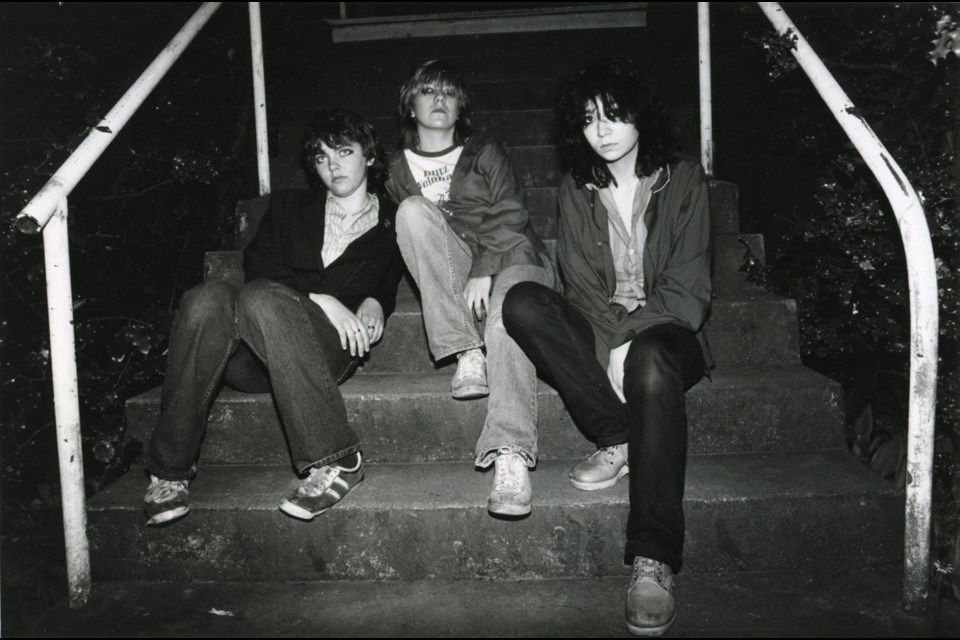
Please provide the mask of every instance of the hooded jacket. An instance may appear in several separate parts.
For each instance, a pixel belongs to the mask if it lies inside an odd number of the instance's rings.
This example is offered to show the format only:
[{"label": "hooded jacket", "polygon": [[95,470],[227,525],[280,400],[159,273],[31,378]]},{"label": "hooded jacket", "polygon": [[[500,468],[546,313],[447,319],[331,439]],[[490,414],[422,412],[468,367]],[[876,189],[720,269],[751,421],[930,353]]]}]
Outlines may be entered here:
[{"label": "hooded jacket", "polygon": [[608,212],[593,186],[578,187],[569,172],[565,175],[559,190],[558,262],[564,281],[566,297],[589,321],[594,331],[597,358],[606,367],[610,350],[628,342],[648,328],[665,323],[676,324],[697,333],[708,368],[712,365],[711,353],[702,329],[711,303],[711,238],[708,188],[704,173],[699,164],[691,160],[680,160],[669,165],[652,189],[653,194],[643,218],[647,233],[643,257],[644,287],[647,303],[629,314],[623,306],[611,302],[616,288],[616,275],[609,237]]}]

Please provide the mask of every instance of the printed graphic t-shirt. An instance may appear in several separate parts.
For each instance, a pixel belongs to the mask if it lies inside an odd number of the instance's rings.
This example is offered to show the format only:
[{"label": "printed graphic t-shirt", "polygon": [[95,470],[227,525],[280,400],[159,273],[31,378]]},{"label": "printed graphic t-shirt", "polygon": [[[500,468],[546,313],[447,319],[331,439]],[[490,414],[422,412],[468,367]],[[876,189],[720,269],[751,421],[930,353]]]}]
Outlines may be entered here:
[{"label": "printed graphic t-shirt", "polygon": [[464,146],[455,146],[438,152],[427,152],[405,149],[404,154],[412,174],[424,197],[438,206],[442,206],[449,198],[450,188],[453,172]]}]

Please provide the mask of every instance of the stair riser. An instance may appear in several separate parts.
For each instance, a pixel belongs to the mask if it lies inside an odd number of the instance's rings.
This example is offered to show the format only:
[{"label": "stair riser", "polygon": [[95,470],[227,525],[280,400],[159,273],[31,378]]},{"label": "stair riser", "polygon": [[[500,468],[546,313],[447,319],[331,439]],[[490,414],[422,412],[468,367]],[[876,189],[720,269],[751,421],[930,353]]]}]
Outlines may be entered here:
[{"label": "stair riser", "polygon": [[[530,518],[516,522],[494,521],[483,508],[457,508],[420,511],[399,509],[369,510],[334,509],[310,523],[293,522],[278,511],[195,512],[178,524],[162,529],[144,528],[140,513],[112,511],[90,513],[91,549],[95,580],[201,581],[206,580],[287,581],[475,578],[480,579],[526,579],[627,574],[622,555],[627,503],[602,506],[535,508]],[[896,497],[852,496],[844,498],[818,497],[771,500],[689,502],[685,505],[687,528],[684,572],[695,573],[738,571],[838,571],[886,567],[899,558],[902,535],[902,500]]]},{"label": "stair riser", "polygon": [[[687,393],[688,429],[688,450],[693,453],[824,450],[843,447],[839,386],[821,382],[799,381],[784,389],[776,385],[722,385],[705,382]],[[376,376],[362,390],[347,384],[344,389],[349,418],[360,439],[366,459],[379,462],[470,461],[486,415],[487,400],[461,402],[450,399],[444,376],[432,389],[401,396],[384,387],[375,391]],[[289,464],[289,455],[275,407],[269,395],[250,395],[227,392],[213,404],[200,457],[201,464]],[[544,386],[539,396],[539,439],[542,458],[551,459],[585,456],[592,451],[592,445],[580,434],[556,393]],[[128,435],[147,442],[159,414],[159,395],[154,392],[127,401]]]}]

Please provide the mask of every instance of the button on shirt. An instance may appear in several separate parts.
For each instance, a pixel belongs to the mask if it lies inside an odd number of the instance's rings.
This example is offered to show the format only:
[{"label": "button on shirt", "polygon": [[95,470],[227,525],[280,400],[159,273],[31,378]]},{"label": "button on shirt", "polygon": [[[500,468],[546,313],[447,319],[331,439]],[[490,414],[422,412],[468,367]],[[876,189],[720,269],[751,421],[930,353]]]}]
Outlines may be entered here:
[{"label": "button on shirt", "polygon": [[344,211],[338,200],[332,195],[328,195],[325,207],[325,228],[322,255],[324,266],[328,266],[341,256],[352,242],[371,229],[375,227],[379,219],[379,200],[374,194],[367,194],[367,199],[363,207],[359,212],[351,213]]}]

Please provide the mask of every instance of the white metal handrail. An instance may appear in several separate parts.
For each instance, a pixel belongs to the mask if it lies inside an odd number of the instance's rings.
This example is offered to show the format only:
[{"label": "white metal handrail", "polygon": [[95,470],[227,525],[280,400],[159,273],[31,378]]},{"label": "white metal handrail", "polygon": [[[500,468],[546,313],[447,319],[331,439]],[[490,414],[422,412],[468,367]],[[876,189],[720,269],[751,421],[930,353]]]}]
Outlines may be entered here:
[{"label": "white metal handrail", "polygon": [[[208,1],[200,7],[114,106],[18,215],[16,225],[21,232],[34,234],[43,231],[56,426],[64,524],[69,601],[72,608],[83,606],[89,599],[91,590],[79,408],[67,221],[67,197],[154,89],[222,3]],[[269,170],[266,125],[266,112],[259,3],[251,2],[249,10],[259,173],[261,195],[269,191]]]},{"label": "white metal handrail", "polygon": [[[919,198],[899,166],[870,127],[857,112],[853,104],[806,40],[776,2],[759,2],[759,6],[781,36],[790,38],[793,42],[792,53],[879,183],[889,201],[898,225],[905,252],[908,276],[911,321],[906,508],[903,608],[911,614],[925,611],[930,571],[930,535],[938,342],[938,296],[935,264],[930,234]],[[712,159],[712,139],[705,144]],[[701,95],[701,105],[710,99]]]}]

